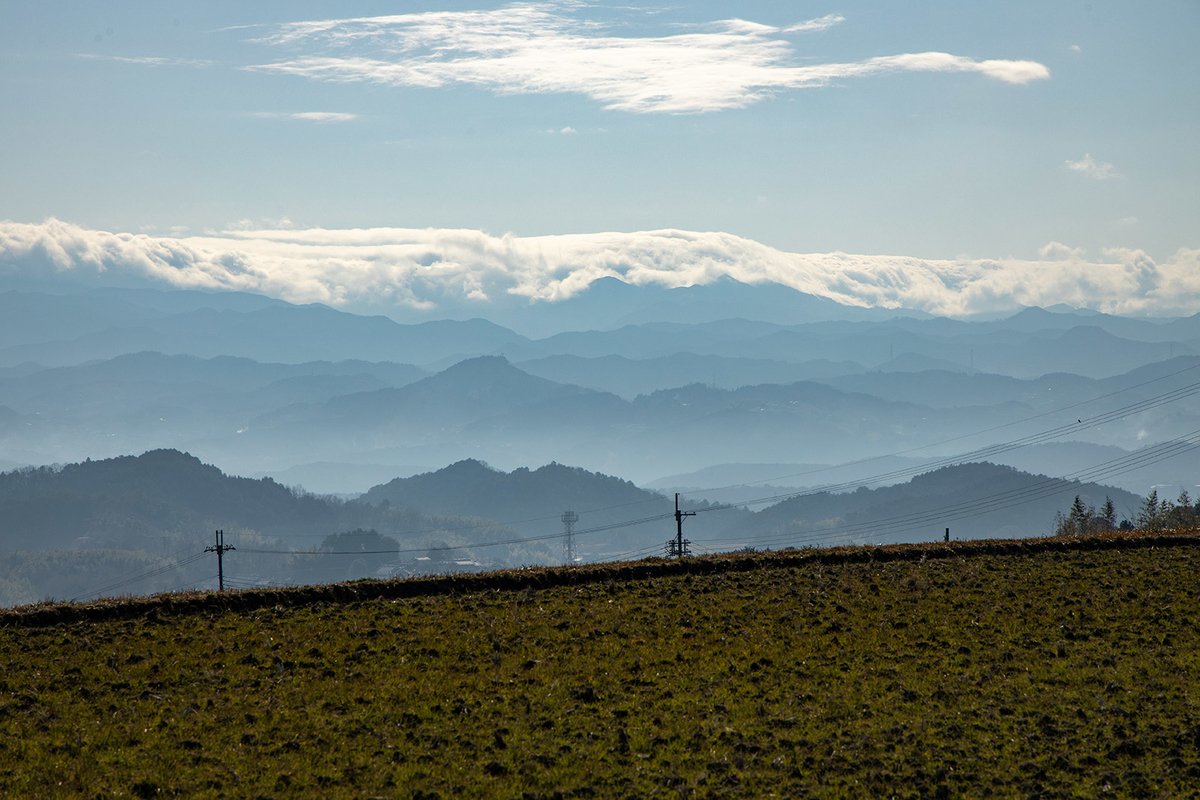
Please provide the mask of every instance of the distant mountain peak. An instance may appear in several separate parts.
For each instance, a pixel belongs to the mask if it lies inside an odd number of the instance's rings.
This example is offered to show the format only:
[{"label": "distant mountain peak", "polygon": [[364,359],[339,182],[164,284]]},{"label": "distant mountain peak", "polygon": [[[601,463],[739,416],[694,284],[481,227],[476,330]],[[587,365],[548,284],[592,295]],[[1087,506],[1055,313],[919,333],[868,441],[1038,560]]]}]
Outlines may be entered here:
[{"label": "distant mountain peak", "polygon": [[436,374],[410,385],[413,391],[419,391],[426,388],[444,390],[454,387],[510,391],[550,392],[559,393],[563,391],[582,390],[532,375],[513,365],[502,355],[485,355],[462,360]]},{"label": "distant mountain peak", "polygon": [[451,476],[466,473],[482,474],[497,473],[503,474],[500,471],[490,466],[487,462],[471,458],[461,460],[435,471],[422,474],[429,475],[444,475]]},{"label": "distant mountain peak", "polygon": [[450,372],[456,370],[467,370],[483,368],[503,368],[512,366],[508,360],[504,355],[481,355],[460,361],[443,372]]},{"label": "distant mountain peak", "polygon": [[[495,469],[476,459],[465,459],[438,470],[406,478],[397,478],[385,484],[374,487],[359,499],[376,506],[385,500],[427,513],[474,516],[497,520],[522,520],[553,529],[560,528],[558,514],[569,508],[581,513],[593,510],[619,509],[625,505],[655,499],[657,495],[620,478],[558,463],[550,463],[533,470],[522,467],[509,472]],[[620,517],[619,510],[610,513]]]}]

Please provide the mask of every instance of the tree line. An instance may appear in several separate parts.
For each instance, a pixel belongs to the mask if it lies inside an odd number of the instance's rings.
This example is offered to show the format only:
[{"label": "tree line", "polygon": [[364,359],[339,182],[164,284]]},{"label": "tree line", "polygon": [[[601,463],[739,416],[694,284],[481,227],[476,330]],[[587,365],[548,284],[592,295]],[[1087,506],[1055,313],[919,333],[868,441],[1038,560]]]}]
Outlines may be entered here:
[{"label": "tree line", "polygon": [[1133,519],[1123,519],[1118,523],[1116,510],[1111,499],[1107,498],[1104,504],[1098,509],[1085,503],[1080,495],[1076,495],[1069,511],[1065,514],[1058,512],[1055,521],[1055,536],[1083,535],[1115,530],[1165,530],[1200,526],[1200,500],[1194,503],[1187,491],[1183,490],[1175,501],[1159,497],[1157,490],[1152,490],[1133,515]]}]

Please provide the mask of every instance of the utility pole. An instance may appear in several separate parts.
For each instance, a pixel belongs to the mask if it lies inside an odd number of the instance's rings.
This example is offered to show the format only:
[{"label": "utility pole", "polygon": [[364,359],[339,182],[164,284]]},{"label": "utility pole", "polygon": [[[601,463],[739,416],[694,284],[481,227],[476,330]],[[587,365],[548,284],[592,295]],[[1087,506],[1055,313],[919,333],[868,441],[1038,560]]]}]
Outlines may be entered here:
[{"label": "utility pole", "polygon": [[684,540],[682,533],[682,525],[684,517],[695,516],[697,512],[684,512],[679,509],[679,494],[675,493],[675,517],[677,525],[677,533],[676,538],[668,541],[666,548],[668,557],[679,558],[687,557],[691,555],[690,548],[690,540]]},{"label": "utility pole", "polygon": [[235,547],[225,545],[223,541],[223,530],[217,530],[215,533],[215,545],[205,548],[205,552],[216,552],[218,559],[218,567],[219,589],[222,593],[224,589],[223,576],[223,556],[225,552],[235,550]]},{"label": "utility pole", "polygon": [[567,565],[571,565],[575,563],[575,548],[573,538],[573,526],[578,520],[578,514],[570,510],[568,510],[562,514],[561,519],[565,527],[564,556]]}]

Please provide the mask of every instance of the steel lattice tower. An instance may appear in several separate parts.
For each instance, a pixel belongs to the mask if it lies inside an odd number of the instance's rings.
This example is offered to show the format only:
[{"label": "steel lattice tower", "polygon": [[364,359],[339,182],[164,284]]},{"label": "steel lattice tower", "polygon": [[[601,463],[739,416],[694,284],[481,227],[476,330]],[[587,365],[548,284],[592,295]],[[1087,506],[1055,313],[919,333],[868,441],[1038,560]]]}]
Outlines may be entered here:
[{"label": "steel lattice tower", "polygon": [[575,563],[576,556],[573,535],[573,526],[578,520],[578,515],[571,510],[567,510],[562,514],[561,519],[565,528],[564,551],[564,557],[566,565],[571,565]]}]

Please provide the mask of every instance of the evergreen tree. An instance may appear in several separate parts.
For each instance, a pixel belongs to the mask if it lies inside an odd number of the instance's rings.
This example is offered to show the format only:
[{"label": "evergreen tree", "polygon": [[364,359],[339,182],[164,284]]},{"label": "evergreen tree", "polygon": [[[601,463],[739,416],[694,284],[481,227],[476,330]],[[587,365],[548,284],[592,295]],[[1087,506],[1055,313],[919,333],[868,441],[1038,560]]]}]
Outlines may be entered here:
[{"label": "evergreen tree", "polygon": [[1076,495],[1069,513],[1065,516],[1060,512],[1056,514],[1055,523],[1055,536],[1070,536],[1085,535],[1104,530],[1115,528],[1115,508],[1109,498],[1102,511],[1098,514],[1095,508],[1084,503],[1080,495]]},{"label": "evergreen tree", "polygon": [[1068,518],[1073,534],[1078,535],[1083,535],[1091,532],[1093,528],[1093,522],[1095,518],[1095,511],[1084,503],[1079,495],[1076,495]]},{"label": "evergreen tree", "polygon": [[1156,490],[1152,490],[1146,498],[1138,512],[1136,521],[1139,528],[1146,530],[1159,530],[1163,525],[1163,506],[1166,501],[1160,502]]},{"label": "evergreen tree", "polygon": [[1195,527],[1198,521],[1196,511],[1192,504],[1191,498],[1186,490],[1182,490],[1174,506],[1170,511],[1169,520],[1170,527],[1181,528]]},{"label": "evergreen tree", "polygon": [[1099,515],[1099,520],[1102,526],[1102,530],[1110,531],[1117,529],[1117,523],[1115,506],[1111,498],[1107,497]]}]

